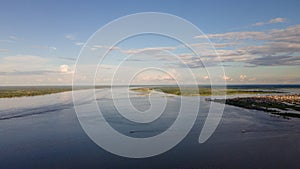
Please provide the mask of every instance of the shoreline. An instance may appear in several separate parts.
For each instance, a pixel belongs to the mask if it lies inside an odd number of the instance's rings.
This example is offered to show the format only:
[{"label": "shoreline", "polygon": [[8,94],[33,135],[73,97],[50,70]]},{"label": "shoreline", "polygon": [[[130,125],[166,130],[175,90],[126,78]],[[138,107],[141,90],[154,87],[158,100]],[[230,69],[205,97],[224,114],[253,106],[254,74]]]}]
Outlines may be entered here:
[{"label": "shoreline", "polygon": [[163,92],[163,93],[176,95],[181,96],[209,96],[216,95],[214,96],[226,95],[230,95],[249,94],[269,94],[284,93],[286,92],[282,92],[273,90],[252,89],[227,89],[223,89],[223,88],[211,90],[211,88],[204,87],[194,88],[190,87],[186,87],[181,89],[178,87],[143,87],[139,88],[135,88],[129,89],[136,92],[149,93],[153,91]]},{"label": "shoreline", "polygon": [[[16,86],[12,87],[4,87],[0,88],[0,99],[3,98],[13,98],[26,97],[41,96],[46,95],[59,93],[72,91],[73,90],[77,90],[94,89],[92,88],[94,87],[85,86],[77,87],[73,88],[72,86],[23,86],[19,87]],[[97,89],[108,88],[108,86],[97,86],[95,87],[94,88]]]},{"label": "shoreline", "polygon": [[37,88],[31,87],[33,88],[23,89],[25,88],[15,89],[4,89],[0,90],[0,98],[10,98],[23,97],[27,97],[38,96],[52,94],[59,93],[63,92],[72,91],[72,88]]},{"label": "shoreline", "polygon": [[252,109],[266,112],[270,113],[274,115],[277,115],[285,117],[293,117],[300,118],[300,94],[289,94],[285,95],[274,95],[260,96],[246,97],[242,97],[223,99],[206,99],[206,101],[210,101],[234,106],[248,109]]},{"label": "shoreline", "polygon": [[[224,99],[220,99],[214,98],[216,99],[206,98],[205,100],[229,105],[243,108],[248,109],[257,110],[267,112],[271,114],[280,116],[286,118],[294,117],[295,118],[300,118],[300,94],[292,94],[290,93],[271,90],[263,90],[257,89],[259,90],[247,89],[217,89],[213,93],[210,88],[201,88],[197,89],[189,88],[185,88],[181,90],[177,87],[155,87],[153,88],[135,88],[130,90],[143,93],[149,94],[153,91],[163,92],[167,94],[171,94],[181,96],[209,96],[232,95],[237,95],[237,97],[230,98]],[[254,95],[253,96],[241,97],[238,96],[244,94]],[[261,96],[259,94],[265,94]],[[273,95],[267,95],[271,93]],[[282,95],[275,95],[280,94]]]}]

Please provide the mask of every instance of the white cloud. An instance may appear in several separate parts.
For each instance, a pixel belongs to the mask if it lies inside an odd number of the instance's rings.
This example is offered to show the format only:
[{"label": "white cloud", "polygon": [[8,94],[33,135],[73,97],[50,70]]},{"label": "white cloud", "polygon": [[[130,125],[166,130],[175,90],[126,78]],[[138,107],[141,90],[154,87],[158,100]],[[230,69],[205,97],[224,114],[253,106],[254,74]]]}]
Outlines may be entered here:
[{"label": "white cloud", "polygon": [[7,56],[2,58],[3,62],[1,63],[9,63],[22,64],[26,65],[27,63],[36,64],[46,63],[49,60],[47,59],[39,56],[29,55],[17,55],[15,56]]},{"label": "white cloud", "polygon": [[108,46],[98,45],[94,45],[91,47],[90,48],[91,51],[95,51],[99,49],[103,49],[116,50],[121,50],[121,48],[116,46]]},{"label": "white cloud", "polygon": [[75,44],[76,46],[80,46],[84,45],[84,42],[76,42]]},{"label": "white cloud", "polygon": [[156,82],[169,81],[174,81],[173,77],[167,74],[162,75],[160,74],[145,74],[141,76],[137,76],[133,81],[135,83],[147,83],[145,84],[149,83],[154,82],[152,83]]},{"label": "white cloud", "polygon": [[240,77],[239,77],[241,81],[243,81],[248,77],[246,75],[242,75],[241,73]]},{"label": "white cloud", "polygon": [[252,25],[253,26],[261,26],[269,24],[273,24],[278,23],[286,22],[286,19],[284,18],[277,17],[279,18],[270,19],[269,21],[265,22],[258,22]]},{"label": "white cloud", "polygon": [[72,34],[68,34],[64,36],[66,37],[65,38],[69,40],[75,40],[76,38],[76,36]]},{"label": "white cloud", "polygon": [[276,18],[269,20],[268,24],[269,23],[281,23],[287,21],[285,20],[287,19],[283,18],[277,17],[279,18]]},{"label": "white cloud", "polygon": [[[236,62],[248,67],[252,66],[269,66],[292,65],[300,65],[300,41],[299,37],[300,33],[300,24],[281,29],[274,29],[266,31],[256,32],[232,32],[220,34],[208,34],[207,37],[214,39],[221,39],[223,42],[213,44],[216,48],[216,50],[206,47],[212,45],[208,43],[195,43],[190,45],[194,47],[198,47],[203,48],[199,57],[192,53],[188,53],[176,54],[181,59],[183,64],[176,63],[168,58],[174,58],[161,52],[167,50],[173,50],[178,49],[175,47],[165,47],[145,48],[125,50],[120,49],[123,53],[130,54],[148,54],[150,62],[155,57],[160,59],[160,61],[168,61],[168,64],[174,64],[180,67],[184,64],[191,68],[200,68],[204,66],[204,62],[206,67],[217,66],[220,60],[224,62],[226,66],[237,65]],[[146,56],[131,60],[138,61],[146,61]],[[248,45],[250,40],[252,43],[257,45]],[[195,38],[203,38],[203,36],[198,36]],[[281,19],[275,19],[279,22]]]},{"label": "white cloud", "polygon": [[[207,37],[212,39],[231,40],[242,40],[246,39],[261,40],[274,40],[277,38],[283,38],[287,36],[290,37],[290,36],[297,37],[299,40],[300,25],[296,25],[283,29],[276,29],[268,31],[262,32],[252,31],[254,32],[245,31],[247,32],[232,32],[217,34],[207,34],[206,36],[200,35],[202,36],[196,36],[193,38],[205,38]],[[280,19],[275,19],[278,21],[280,21]],[[276,21],[271,21],[274,22]]]},{"label": "white cloud", "polygon": [[204,78],[202,79],[209,80],[209,76],[207,75],[202,77]]},{"label": "white cloud", "polygon": [[63,64],[65,65],[60,65],[60,72],[63,73],[70,73],[71,71],[70,66],[68,65]]},{"label": "white cloud", "polygon": [[33,46],[32,47],[32,48],[41,49],[53,50],[57,50],[57,48],[53,46],[45,46],[35,45]]},{"label": "white cloud", "polygon": [[[167,69],[165,70],[166,72],[159,70],[154,69],[150,69],[143,71],[136,75],[134,79],[132,81],[133,84],[152,84],[163,83],[161,84],[168,83],[176,83],[176,80],[180,80],[180,74],[176,69],[170,68],[172,69]],[[135,71],[134,68],[133,71]]]},{"label": "white cloud", "polygon": [[196,38],[206,38],[217,39],[230,40],[234,39],[234,40],[251,39],[265,39],[267,35],[266,33],[262,32],[228,32],[230,33],[216,34],[207,34],[206,36],[202,36],[204,35],[193,37]]},{"label": "white cloud", "polygon": [[[14,56],[8,56],[0,58],[0,69],[1,83],[6,84],[30,84],[34,85],[45,84],[70,84],[72,80],[72,76],[69,74],[72,73],[72,68],[68,65],[63,66],[59,66],[59,70],[57,65],[52,65],[49,59],[43,57],[31,55],[18,55]],[[60,81],[57,80],[60,79]]]},{"label": "white cloud", "polygon": [[228,81],[233,81],[233,78],[229,77],[230,76],[223,75],[222,78],[223,80]]},{"label": "white cloud", "polygon": [[141,54],[139,53],[148,54],[156,54],[160,52],[165,51],[175,50],[177,48],[175,47],[151,47],[149,48],[145,48],[135,49],[123,50],[123,53],[130,54]]},{"label": "white cloud", "polygon": [[157,81],[173,80],[173,78],[169,75],[147,75],[149,76],[144,76],[140,79],[143,81],[149,82],[150,81],[155,81],[159,80]]},{"label": "white cloud", "polygon": [[196,47],[200,47],[204,49],[206,48],[207,49],[211,48],[212,46],[216,48],[221,48],[230,47],[238,45],[238,43],[230,42],[232,43],[200,43],[192,44],[189,46]]},{"label": "white cloud", "polygon": [[265,25],[265,22],[258,22],[252,25],[253,26],[260,26]]},{"label": "white cloud", "polygon": [[[239,40],[239,45],[235,46],[235,49],[217,49],[216,51],[219,55],[222,61],[227,62],[237,62],[249,64],[253,66],[257,66],[261,65],[265,66],[294,65],[300,65],[300,58],[299,54],[300,50],[300,41],[299,37],[300,33],[300,25],[295,25],[282,29],[275,29],[263,32],[232,32],[220,34],[212,34],[206,35],[210,38],[215,39],[220,39],[225,43],[237,43],[236,40]],[[217,56],[215,55],[204,55],[203,58],[208,58],[212,63]],[[199,66],[201,65],[201,63],[191,59],[187,58],[190,62]],[[245,46],[249,41],[253,41],[257,45]],[[282,19],[276,19],[276,23],[282,21]],[[196,38],[203,38],[201,35]]]}]

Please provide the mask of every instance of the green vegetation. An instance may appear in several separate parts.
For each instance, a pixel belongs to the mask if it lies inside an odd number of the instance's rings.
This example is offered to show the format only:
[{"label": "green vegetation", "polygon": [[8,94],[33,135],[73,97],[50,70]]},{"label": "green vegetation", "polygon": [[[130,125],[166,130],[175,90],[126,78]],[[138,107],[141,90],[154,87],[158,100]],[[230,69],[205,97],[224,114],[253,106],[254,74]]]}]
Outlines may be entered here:
[{"label": "green vegetation", "polygon": [[[253,109],[268,112],[272,114],[281,116],[287,118],[292,117],[296,117],[300,118],[300,114],[292,112],[290,111],[296,111],[300,112],[300,95],[280,95],[276,96],[259,96],[239,98],[240,97],[228,99],[205,99],[208,101],[212,101],[249,109]],[[130,90],[138,92],[149,93],[153,90],[170,94],[188,96],[200,96],[223,95],[254,94],[254,95],[261,94],[282,93],[282,92],[270,90],[261,90],[239,89],[226,89],[218,88],[213,91],[209,88],[203,87],[196,88],[186,87],[180,90],[180,87],[148,87],[146,88],[135,88]]]},{"label": "green vegetation", "polygon": [[72,86],[7,86],[5,87],[0,87],[0,98],[10,98],[17,97],[34,96],[52,94],[57,93],[70,91],[75,90],[91,89],[94,88],[96,89],[107,88],[111,86],[77,86],[73,89],[72,90]]},{"label": "green vegetation", "polygon": [[211,88],[206,88],[202,87],[196,88],[189,87],[185,87],[181,89],[178,87],[153,87],[151,88],[137,88],[131,89],[131,90],[139,92],[146,92],[148,93],[152,91],[152,90],[159,91],[169,94],[179,95],[188,96],[200,96],[221,95],[226,95],[247,94],[260,94],[277,93],[281,93],[277,91],[270,91],[256,90],[252,90],[232,89],[221,89],[223,88],[211,90]]},{"label": "green vegetation", "polygon": [[152,89],[148,88],[132,88],[134,89],[130,89],[133,91],[146,93],[150,93]]},{"label": "green vegetation", "polygon": [[32,96],[43,95],[57,93],[68,91],[72,91],[72,87],[8,87],[6,88],[0,89],[0,98],[10,98],[15,97]]}]

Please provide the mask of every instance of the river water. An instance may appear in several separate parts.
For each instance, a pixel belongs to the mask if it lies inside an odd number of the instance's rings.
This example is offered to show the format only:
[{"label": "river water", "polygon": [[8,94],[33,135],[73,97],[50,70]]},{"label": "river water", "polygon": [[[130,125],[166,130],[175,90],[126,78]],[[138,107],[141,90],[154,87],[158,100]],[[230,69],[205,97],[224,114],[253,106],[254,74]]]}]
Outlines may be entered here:
[{"label": "river water", "polygon": [[[153,157],[136,159],[118,156],[106,151],[93,142],[84,131],[79,122],[73,104],[72,91],[48,95],[31,97],[0,99],[0,168],[190,168],[299,168],[300,142],[300,119],[296,118],[287,119],[275,116],[259,111],[240,108],[226,105],[220,124],[213,134],[205,143],[199,144],[198,139],[209,109],[210,103],[200,96],[200,106],[197,118],[191,130],[181,142],[169,151]],[[114,98],[122,106],[123,110],[131,110],[125,99],[129,97],[133,106],[138,110],[145,111],[151,106],[148,96],[137,92],[130,92],[127,96],[124,88],[120,88],[118,93],[112,100],[110,88],[97,89],[94,96],[86,95],[83,89],[79,95],[81,101],[77,106],[83,106],[87,108],[87,118],[93,119],[88,113],[95,110],[88,108],[96,101],[112,128],[125,135],[135,138],[145,138],[154,136],[167,130],[176,120],[182,97],[169,95],[165,97],[168,103],[162,115],[156,120],[148,124],[137,124],[122,117],[114,106]],[[162,95],[158,94],[151,99],[161,99]],[[103,135],[110,135],[103,130]],[[191,96],[183,99],[191,99]],[[172,131],[176,133],[181,131]]]}]

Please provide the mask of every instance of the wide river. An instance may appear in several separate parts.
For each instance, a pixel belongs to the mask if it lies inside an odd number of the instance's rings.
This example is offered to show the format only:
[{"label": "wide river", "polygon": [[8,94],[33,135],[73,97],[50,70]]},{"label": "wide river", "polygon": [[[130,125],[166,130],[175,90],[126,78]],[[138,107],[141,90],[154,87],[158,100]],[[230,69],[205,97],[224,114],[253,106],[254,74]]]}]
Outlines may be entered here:
[{"label": "wide river", "polygon": [[[188,135],[177,145],[170,150],[159,155],[147,158],[128,158],[115,155],[103,149],[93,142],[84,131],[79,122],[73,105],[72,92],[61,93],[42,96],[0,99],[0,169],[17,168],[103,168],[185,168],[189,169],[194,168],[299,168],[300,146],[300,119],[294,118],[289,119],[273,116],[264,112],[240,108],[226,105],[220,124],[213,134],[205,143],[199,144],[198,139],[209,109],[210,103],[201,98],[199,111],[196,121]],[[136,138],[145,138],[154,136],[167,130],[172,125],[178,114],[181,100],[181,96],[169,96],[165,97],[168,103],[162,115],[155,121],[143,124],[130,121],[121,116],[115,107],[109,89],[97,89],[95,93],[96,99],[86,94],[84,90],[78,91],[82,101],[76,106],[83,107],[87,111],[86,117],[93,121],[93,115],[89,116],[89,112],[96,111],[91,106],[96,102],[102,110],[106,121],[116,130],[125,135]],[[114,98],[125,112],[133,106],[138,110],[145,111],[150,107],[148,96],[135,92],[131,92],[127,96],[125,88],[118,88],[118,93]],[[160,99],[164,96],[157,94],[152,97],[153,101]],[[106,131],[99,130],[105,137],[110,135]],[[129,96],[132,104],[127,104],[126,100]],[[191,96],[184,99],[192,99]],[[172,131],[176,133],[181,131]]]}]

